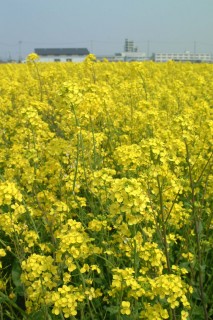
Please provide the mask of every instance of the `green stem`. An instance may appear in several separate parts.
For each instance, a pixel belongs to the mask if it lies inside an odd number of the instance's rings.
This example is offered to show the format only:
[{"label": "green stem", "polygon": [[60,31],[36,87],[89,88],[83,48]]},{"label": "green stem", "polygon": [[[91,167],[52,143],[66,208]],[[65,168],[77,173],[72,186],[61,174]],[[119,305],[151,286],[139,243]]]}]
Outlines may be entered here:
[{"label": "green stem", "polygon": [[[208,313],[207,311],[205,297],[203,284],[202,273],[202,255],[200,243],[199,224],[200,221],[198,216],[196,212],[195,201],[195,184],[193,180],[192,173],[192,166],[191,168],[189,149],[187,144],[185,140],[186,152],[186,160],[188,168],[189,176],[189,180],[191,191],[191,196],[192,196],[191,200],[192,210],[194,222],[196,239],[197,250],[198,266],[199,280],[199,284],[200,296],[204,314],[204,320],[208,320]],[[198,180],[200,180],[201,176],[200,176]],[[204,170],[203,172],[202,170],[202,175],[203,175]]]},{"label": "green stem", "polygon": [[164,246],[166,258],[167,264],[167,268],[169,273],[171,273],[171,268],[169,256],[169,252],[168,247],[166,229],[166,222],[164,214],[163,201],[163,197],[162,186],[160,184],[160,180],[158,175],[157,179],[157,181],[159,192],[160,210],[160,211],[162,222],[162,230]]},{"label": "green stem", "polygon": [[[76,259],[75,262],[77,266],[80,276],[81,280],[82,280],[82,284],[85,291],[86,291],[86,286],[84,278],[82,275],[82,273],[80,271],[80,267]],[[90,315],[91,319],[91,320],[94,319],[92,311],[90,306],[90,302],[87,296],[86,295],[86,299]],[[95,309],[94,308],[95,313],[97,313]],[[92,306],[94,307],[93,304]]]},{"label": "green stem", "polygon": [[40,100],[42,103],[43,99],[43,91],[41,77],[39,72],[38,67],[35,61],[34,60],[34,64],[38,78],[39,85],[40,91]]},{"label": "green stem", "polygon": [[10,305],[15,309],[18,310],[23,317],[23,319],[27,319],[25,320],[29,319],[28,315],[19,307],[17,305],[14,301],[13,303],[13,300],[9,299],[6,295],[1,292],[0,293],[0,297],[1,297]]},{"label": "green stem", "polygon": [[[160,210],[160,212],[162,220],[162,230],[164,246],[165,254],[166,255],[167,267],[168,271],[171,275],[171,268],[169,256],[169,251],[168,247],[167,236],[166,231],[167,233],[166,226],[166,220],[164,214],[163,200],[163,196],[162,185],[160,184],[160,180],[158,175],[157,177],[157,181],[159,192]],[[170,318],[173,318],[171,319],[176,320],[175,310],[170,308]]]}]

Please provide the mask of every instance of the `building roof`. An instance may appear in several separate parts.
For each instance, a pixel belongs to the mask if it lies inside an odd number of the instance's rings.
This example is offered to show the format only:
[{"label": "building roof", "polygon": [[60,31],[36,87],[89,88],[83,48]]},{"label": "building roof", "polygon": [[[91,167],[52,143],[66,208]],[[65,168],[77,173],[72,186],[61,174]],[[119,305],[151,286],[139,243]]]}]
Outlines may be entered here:
[{"label": "building roof", "polygon": [[54,55],[70,55],[68,56],[78,55],[82,56],[90,54],[87,48],[35,48],[34,52],[41,56]]}]

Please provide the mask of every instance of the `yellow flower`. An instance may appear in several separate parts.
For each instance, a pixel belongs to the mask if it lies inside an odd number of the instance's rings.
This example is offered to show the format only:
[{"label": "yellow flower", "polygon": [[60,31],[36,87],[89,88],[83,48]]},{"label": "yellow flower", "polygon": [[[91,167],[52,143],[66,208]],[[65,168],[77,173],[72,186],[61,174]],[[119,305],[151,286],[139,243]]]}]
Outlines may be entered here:
[{"label": "yellow flower", "polygon": [[26,57],[27,62],[34,62],[39,60],[39,55],[35,53],[30,53],[27,57],[27,59]]},{"label": "yellow flower", "polygon": [[90,269],[89,265],[88,264],[84,264],[82,268],[80,270],[81,273],[84,273],[89,271]]},{"label": "yellow flower", "polygon": [[187,311],[183,310],[181,312],[181,320],[185,320],[190,319],[188,318],[189,314]]},{"label": "yellow flower", "polygon": [[121,314],[123,314],[130,315],[131,313],[131,309],[130,302],[128,301],[122,301],[121,306]]},{"label": "yellow flower", "polygon": [[0,257],[2,257],[6,256],[6,251],[4,249],[0,249]]}]

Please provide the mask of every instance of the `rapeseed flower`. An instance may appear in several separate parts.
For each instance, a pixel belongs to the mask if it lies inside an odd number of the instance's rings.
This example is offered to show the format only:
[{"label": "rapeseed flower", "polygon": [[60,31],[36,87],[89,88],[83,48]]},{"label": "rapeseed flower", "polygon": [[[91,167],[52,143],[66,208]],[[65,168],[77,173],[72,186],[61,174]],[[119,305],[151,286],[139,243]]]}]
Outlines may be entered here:
[{"label": "rapeseed flower", "polygon": [[[1,256],[0,287],[4,294],[18,297],[10,301],[17,303],[24,295],[26,299],[26,310],[30,317],[45,312],[45,316],[60,318],[92,318],[93,313],[100,318],[113,318],[115,313],[120,313],[120,317],[148,319],[168,319],[171,311],[179,318],[186,319],[194,316],[193,312],[209,303],[204,300],[209,293],[209,249],[212,243],[211,235],[212,174],[211,170],[213,125],[211,108],[213,99],[212,65],[198,64],[179,64],[171,62],[165,64],[143,63],[110,63],[106,61],[99,63],[92,54],[79,64],[40,64],[37,54],[33,53],[27,57],[27,64],[2,64],[0,75],[0,231]],[[197,271],[206,291],[202,303],[191,296],[194,289],[201,295]],[[0,312],[8,312],[7,302],[3,298]],[[205,278],[202,274],[204,260],[206,271]]]}]

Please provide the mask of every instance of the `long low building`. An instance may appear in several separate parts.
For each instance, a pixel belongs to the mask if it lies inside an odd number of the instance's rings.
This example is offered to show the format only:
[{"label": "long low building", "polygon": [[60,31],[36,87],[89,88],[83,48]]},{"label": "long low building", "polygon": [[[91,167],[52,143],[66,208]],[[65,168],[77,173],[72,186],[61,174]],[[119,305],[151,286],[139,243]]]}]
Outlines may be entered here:
[{"label": "long low building", "polygon": [[72,61],[75,62],[79,62],[83,61],[90,52],[85,48],[37,48],[33,50],[35,51],[34,52],[40,56],[40,61],[43,62],[68,62]]},{"label": "long low building", "polygon": [[154,56],[154,61],[159,62],[164,62],[172,60],[175,61],[188,62],[186,61],[193,62],[204,62],[209,63],[213,61],[213,57],[212,54],[198,53],[191,53],[187,51],[188,52],[182,53],[155,53]]}]

